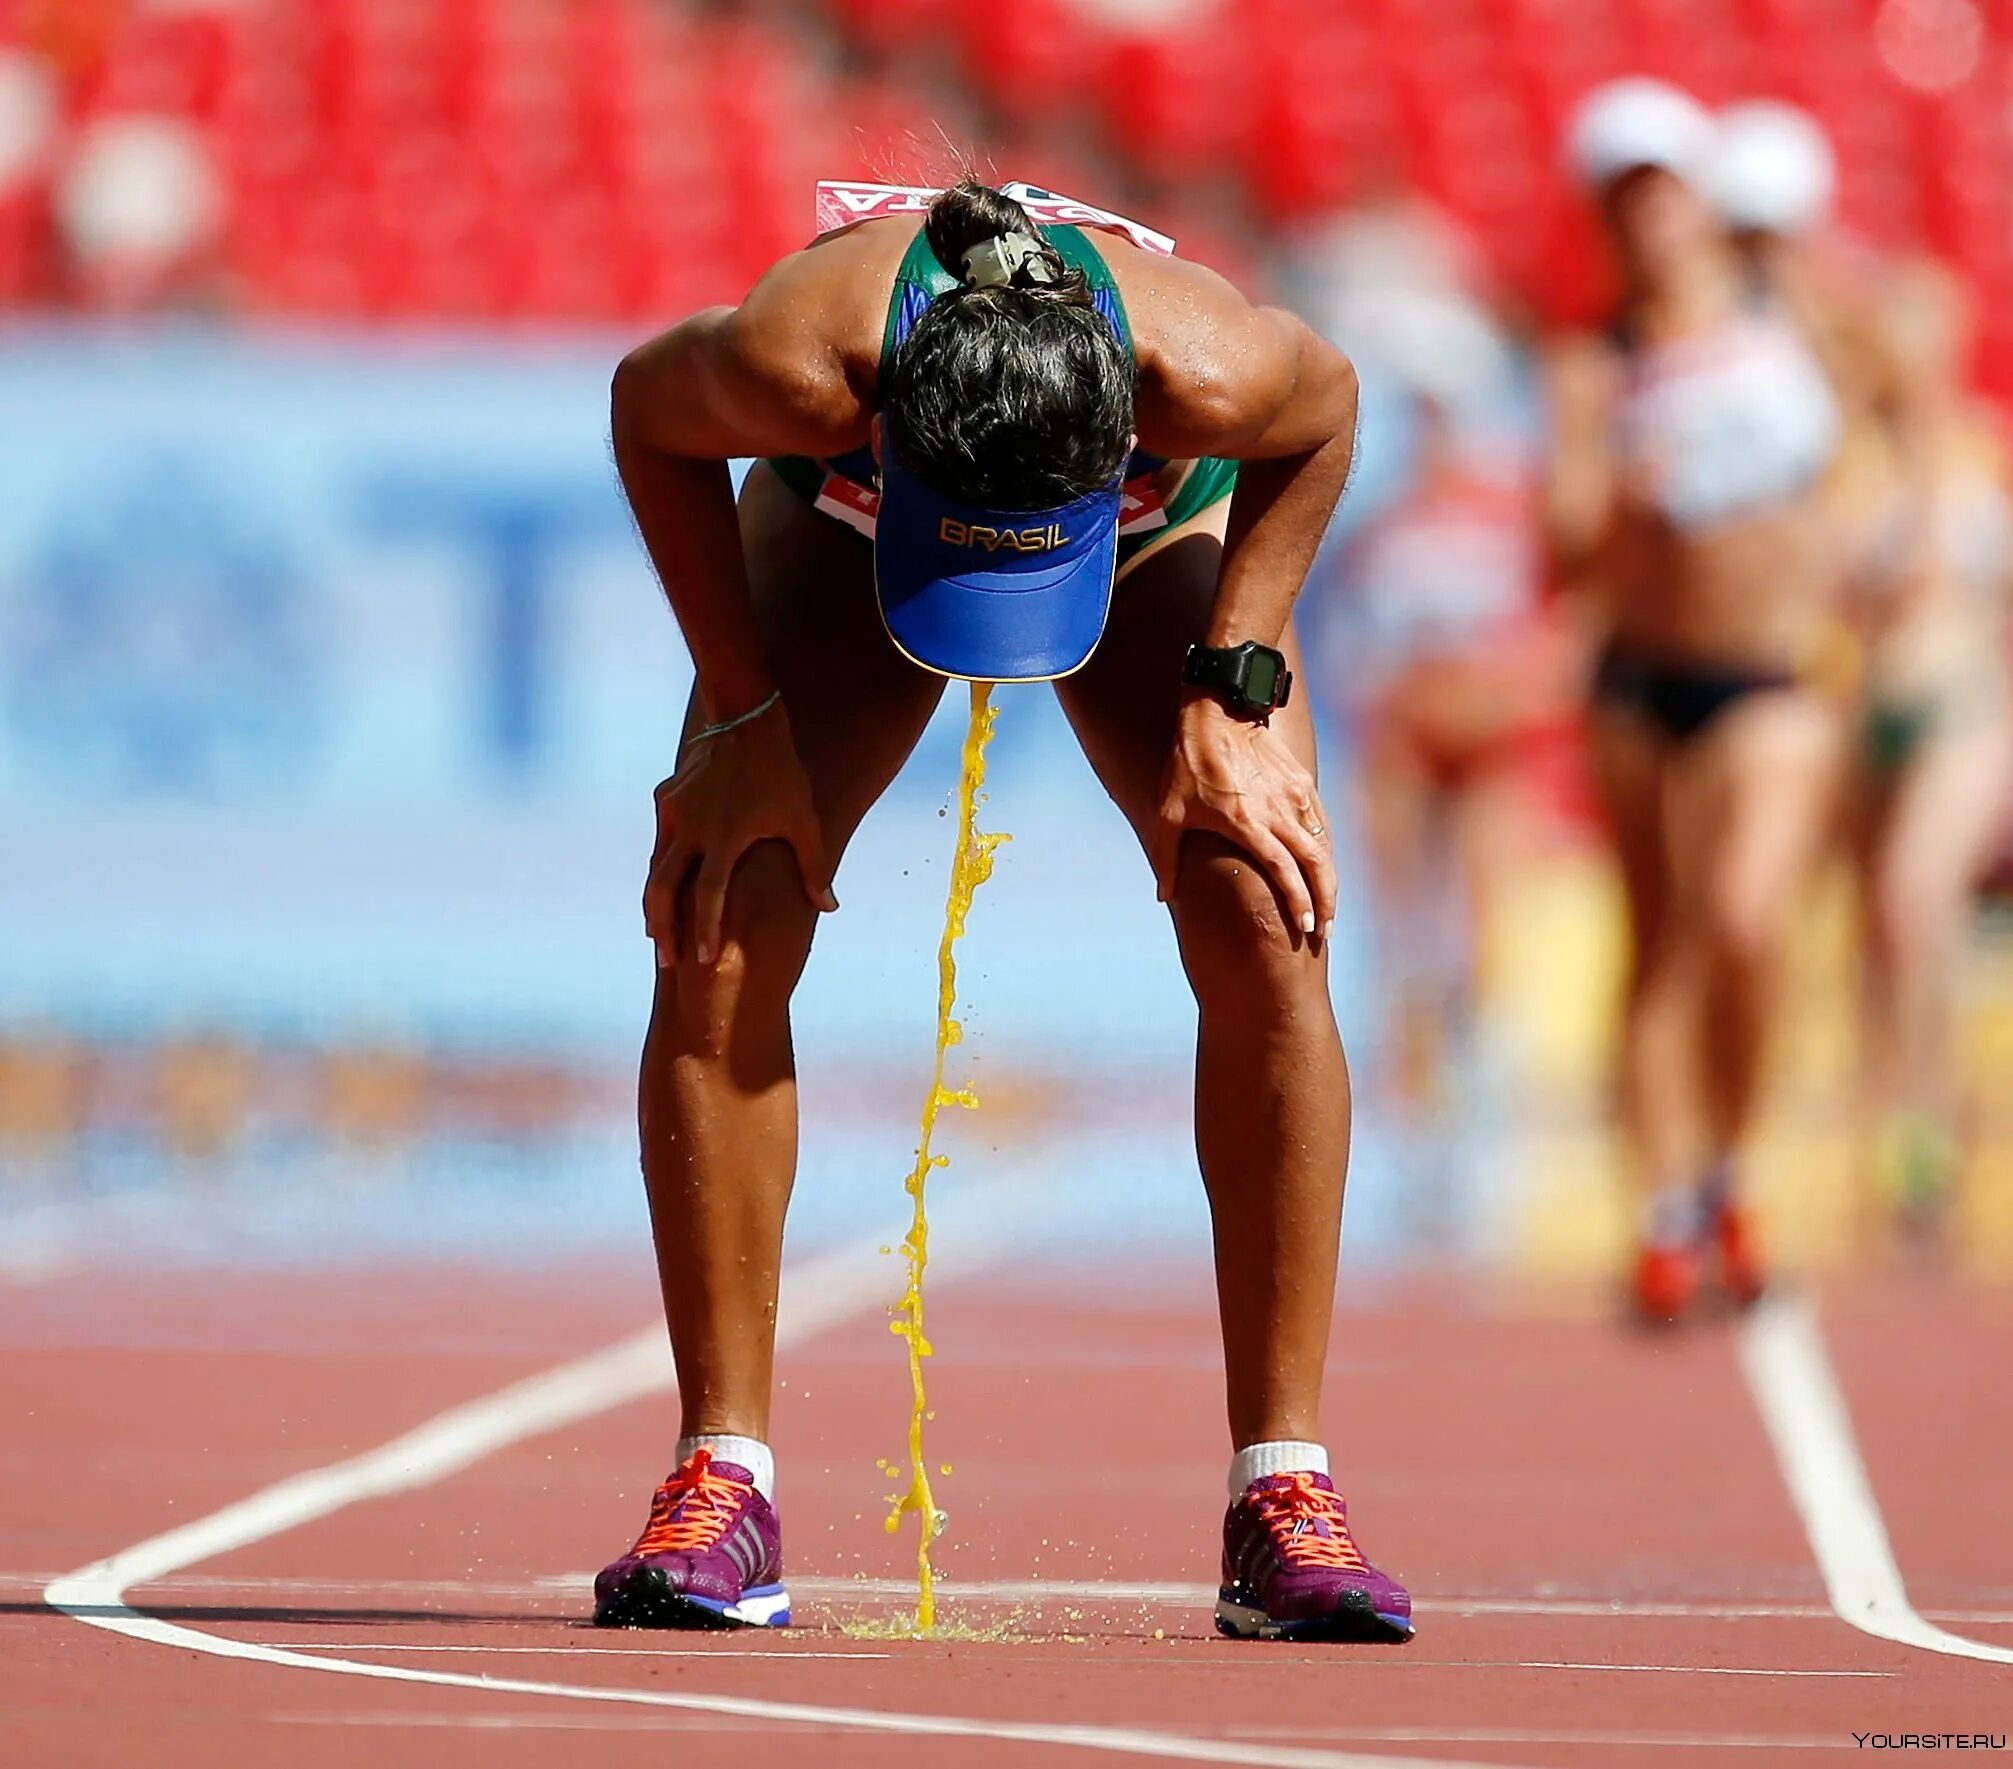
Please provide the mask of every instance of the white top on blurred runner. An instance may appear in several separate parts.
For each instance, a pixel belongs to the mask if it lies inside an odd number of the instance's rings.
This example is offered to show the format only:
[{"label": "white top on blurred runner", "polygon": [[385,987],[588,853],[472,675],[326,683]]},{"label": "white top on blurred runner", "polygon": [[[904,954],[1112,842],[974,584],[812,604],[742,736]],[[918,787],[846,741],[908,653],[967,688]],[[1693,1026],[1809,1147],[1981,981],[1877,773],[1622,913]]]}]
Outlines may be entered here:
[{"label": "white top on blurred runner", "polygon": [[[816,230],[819,235],[866,220],[902,214],[922,215],[940,191],[934,188],[839,180],[820,181],[816,188]],[[1174,254],[1174,238],[1114,212],[1016,180],[1002,187],[1003,194],[1019,202],[1037,223],[1106,227],[1121,232],[1142,249],[1164,255]]]},{"label": "white top on blurred runner", "polygon": [[1783,313],[1771,305],[1754,308],[1697,337],[1632,347],[1617,419],[1623,456],[1636,467],[1654,503],[1680,528],[1697,532],[1808,492],[1825,473],[1839,445],[1842,417],[1824,371]]}]

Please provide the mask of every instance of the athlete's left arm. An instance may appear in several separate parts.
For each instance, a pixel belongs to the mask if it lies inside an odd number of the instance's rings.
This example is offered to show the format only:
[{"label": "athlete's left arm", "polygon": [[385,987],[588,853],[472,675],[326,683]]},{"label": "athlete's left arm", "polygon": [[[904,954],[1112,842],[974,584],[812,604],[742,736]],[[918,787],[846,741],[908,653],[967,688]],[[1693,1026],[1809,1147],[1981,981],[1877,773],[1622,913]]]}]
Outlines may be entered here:
[{"label": "athlete's left arm", "polygon": [[[1144,448],[1172,459],[1218,456],[1239,460],[1218,585],[1203,642],[1222,647],[1253,640],[1276,647],[1350,471],[1356,426],[1357,382],[1348,360],[1289,313],[1255,306],[1219,276],[1200,267],[1163,259],[1125,286],[1140,358],[1136,424]],[[1191,690],[1183,702],[1150,848],[1163,901],[1176,894],[1183,837],[1203,831],[1227,838],[1253,855],[1272,879],[1289,926],[1326,941],[1336,912],[1337,881],[1327,820],[1309,763],[1270,724],[1239,719],[1211,695]]]},{"label": "athlete's left arm", "polygon": [[1208,644],[1229,645],[1252,639],[1276,646],[1349,475],[1354,451],[1358,396],[1357,376],[1347,357],[1290,312],[1254,304],[1225,279],[1201,266],[1165,258],[1126,290],[1141,342],[1137,423],[1143,447],[1172,459],[1223,457],[1240,462]]}]

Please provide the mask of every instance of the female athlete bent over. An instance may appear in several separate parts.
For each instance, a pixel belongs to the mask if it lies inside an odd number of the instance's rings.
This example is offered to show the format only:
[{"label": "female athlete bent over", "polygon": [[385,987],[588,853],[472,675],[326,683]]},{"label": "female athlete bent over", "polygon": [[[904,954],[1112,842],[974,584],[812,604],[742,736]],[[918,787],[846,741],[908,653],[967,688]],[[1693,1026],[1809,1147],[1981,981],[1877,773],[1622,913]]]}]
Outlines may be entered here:
[{"label": "female athlete bent over", "polygon": [[[788,1620],[768,1436],[779,1262],[798,1134],[789,1004],[847,839],[909,755],[949,678],[1051,680],[1089,761],[1149,855],[1199,1008],[1195,1137],[1212,1213],[1232,1451],[1219,1627],[1243,1635],[1403,1640],[1411,1632],[1409,1595],[1363,1556],[1329,1476],[1319,1417],[1350,1125],[1349,1084],[1325,977],[1336,884],[1305,699],[1289,699],[1294,597],[1351,467],[1357,388],[1349,362],[1288,314],[1255,306],[1213,273],[1138,244],[1120,227],[1041,226],[1015,199],[966,179],[928,207],[837,229],[773,266],[739,307],[699,313],[625,359],[613,385],[615,455],[637,522],[695,659],[697,682],[676,772],[657,792],[658,835],[643,906],[660,969],[640,1081],[643,1160],[683,1414],[677,1461],[640,1540],[596,1581],[597,1620],[609,1625],[723,1626]],[[735,506],[727,461],[761,456]]]}]

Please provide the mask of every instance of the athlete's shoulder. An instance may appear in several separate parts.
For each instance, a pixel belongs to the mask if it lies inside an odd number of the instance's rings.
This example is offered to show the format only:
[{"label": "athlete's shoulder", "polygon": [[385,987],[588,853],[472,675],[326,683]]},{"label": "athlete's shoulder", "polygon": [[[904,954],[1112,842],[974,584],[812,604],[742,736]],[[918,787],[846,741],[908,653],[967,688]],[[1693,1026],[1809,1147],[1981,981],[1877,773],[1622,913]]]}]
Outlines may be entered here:
[{"label": "athlete's shoulder", "polygon": [[1099,230],[1093,236],[1124,301],[1142,372],[1170,372],[1200,347],[1217,342],[1235,343],[1261,309],[1226,276],[1199,262],[1143,249],[1121,235]]},{"label": "athlete's shoulder", "polygon": [[671,452],[707,456],[841,453],[865,443],[879,353],[880,331],[892,274],[903,248],[897,229],[872,224],[827,237],[772,264],[738,305],[700,311],[629,353],[617,369],[614,390],[617,420],[624,430]]},{"label": "athlete's shoulder", "polygon": [[1281,414],[1297,406],[1300,419],[1317,421],[1321,410],[1354,424],[1354,371],[1344,355],[1289,311],[1256,301],[1225,276],[1201,263],[1154,253],[1100,234],[1098,242],[1127,307],[1138,369],[1138,418],[1142,443],[1155,452],[1234,454],[1245,448],[1267,449]]},{"label": "athlete's shoulder", "polygon": [[883,323],[893,276],[913,227],[877,220],[823,236],[774,262],[725,321],[721,342],[736,369],[754,383],[788,395],[870,390],[879,359]]}]

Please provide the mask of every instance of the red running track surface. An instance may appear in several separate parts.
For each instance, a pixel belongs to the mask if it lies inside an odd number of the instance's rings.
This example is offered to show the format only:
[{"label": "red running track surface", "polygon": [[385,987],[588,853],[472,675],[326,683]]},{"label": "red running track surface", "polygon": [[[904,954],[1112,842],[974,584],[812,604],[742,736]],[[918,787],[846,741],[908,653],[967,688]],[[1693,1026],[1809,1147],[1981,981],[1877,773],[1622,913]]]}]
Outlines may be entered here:
[{"label": "red running track surface", "polygon": [[[262,1764],[664,1765],[681,1746],[782,1762],[895,1769],[1150,1760],[995,1732],[1016,1723],[1144,1732],[1200,1761],[1646,1765],[1820,1763],[1864,1732],[2013,1730],[2013,1669],[1885,1643],[1836,1618],[1735,1356],[1731,1323],[1644,1338],[1601,1316],[1456,1295],[1444,1280],[1366,1289],[1338,1320],[1328,1427],[1366,1546],[1415,1589],[1421,1632],[1409,1648],[1314,1648],[1219,1641],[1208,1624],[1224,1451],[1210,1296],[1187,1274],[1115,1296],[1089,1275],[1047,1290],[979,1280],[934,1296],[933,1459],[949,1461],[946,1614],[967,1638],[917,1642],[874,1636],[895,1614],[914,1539],[885,1537],[883,1458],[899,1454],[906,1378],[882,1317],[870,1310],[787,1351],[776,1435],[799,1626],[782,1635],[604,1634],[587,1627],[583,1575],[631,1539],[676,1430],[668,1395],[620,1406],[398,1495],[365,1500],[133,1591],[135,1607],[206,1633],[352,1662],[566,1686],[544,1695],[334,1675],[114,1636],[42,1605],[48,1579],[222,1507],[280,1478],[361,1453],[450,1407],[635,1330],[648,1287],[559,1274],[399,1272],[328,1277],[70,1278],[0,1294],[0,1760],[10,1766]],[[2013,1646],[2013,1505],[2007,1498],[2013,1309],[2002,1295],[1892,1280],[1824,1299],[1820,1313],[1892,1542],[1918,1609],[1970,1639]],[[981,1722],[976,1736],[913,1735],[782,1716],[596,1702],[607,1689]]]}]

